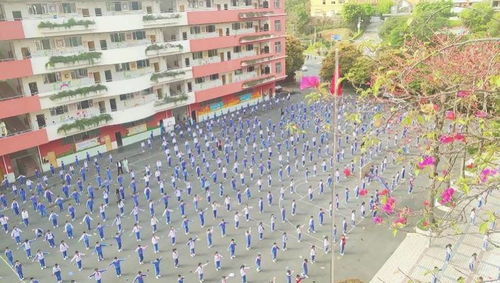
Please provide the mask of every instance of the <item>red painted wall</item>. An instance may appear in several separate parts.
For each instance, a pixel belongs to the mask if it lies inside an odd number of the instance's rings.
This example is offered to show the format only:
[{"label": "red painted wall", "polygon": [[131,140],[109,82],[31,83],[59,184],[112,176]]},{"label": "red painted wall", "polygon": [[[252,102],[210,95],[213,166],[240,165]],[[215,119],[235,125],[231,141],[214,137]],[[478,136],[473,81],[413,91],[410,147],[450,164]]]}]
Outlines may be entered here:
[{"label": "red painted wall", "polygon": [[7,155],[3,155],[5,156],[0,156],[0,170],[5,174],[7,174],[13,172],[12,163],[12,162],[9,156]]},{"label": "red painted wall", "polygon": [[25,114],[25,113],[38,112],[41,108],[40,101],[38,96],[31,96],[29,97],[23,97],[11,99],[0,101],[0,119]]},{"label": "red painted wall", "polygon": [[25,60],[4,61],[0,63],[0,80],[4,80],[16,78],[25,77],[33,75],[31,63],[31,59],[23,59]]},{"label": "red painted wall", "polygon": [[22,24],[22,21],[2,21],[4,22],[0,22],[0,40],[9,40],[20,39],[24,39],[25,37]]},{"label": "red painted wall", "polygon": [[60,156],[61,155],[66,154],[71,151],[74,151],[74,144],[65,144],[63,143],[63,139],[59,139],[59,140],[52,141],[45,144],[39,146],[40,154],[42,158],[46,157],[49,152],[55,152],[56,156]]},{"label": "red painted wall", "polygon": [[25,133],[7,137],[0,138],[0,156],[8,154],[38,146],[44,144],[48,142],[48,138],[47,133],[45,129],[38,130],[32,131]]}]

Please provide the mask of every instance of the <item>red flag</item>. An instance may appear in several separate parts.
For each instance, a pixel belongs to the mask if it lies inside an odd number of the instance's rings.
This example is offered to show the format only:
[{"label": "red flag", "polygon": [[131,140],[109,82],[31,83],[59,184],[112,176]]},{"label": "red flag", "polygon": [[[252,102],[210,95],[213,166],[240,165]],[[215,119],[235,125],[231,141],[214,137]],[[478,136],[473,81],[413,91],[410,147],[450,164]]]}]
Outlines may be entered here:
[{"label": "red flag", "polygon": [[[340,67],[339,65],[337,72],[337,74],[333,73],[335,74],[332,76],[330,87],[330,92],[333,96],[335,94],[336,78],[336,77],[340,79]],[[342,86],[340,83],[337,88],[337,95],[340,96],[342,95]]]}]

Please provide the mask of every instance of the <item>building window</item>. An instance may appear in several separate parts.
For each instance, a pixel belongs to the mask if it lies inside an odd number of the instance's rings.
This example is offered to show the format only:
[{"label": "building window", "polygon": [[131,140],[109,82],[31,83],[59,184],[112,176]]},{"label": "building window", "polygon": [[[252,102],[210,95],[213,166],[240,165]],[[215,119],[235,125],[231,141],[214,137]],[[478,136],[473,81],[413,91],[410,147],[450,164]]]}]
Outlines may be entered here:
[{"label": "building window", "polygon": [[206,26],[206,32],[209,33],[215,32],[215,25],[210,25]]},{"label": "building window", "polygon": [[126,71],[130,71],[130,65],[127,61],[127,63],[117,64],[115,64],[115,71],[118,72]]},{"label": "building window", "polygon": [[92,100],[83,100],[85,101],[78,102],[77,105],[77,109],[80,110],[87,109],[93,106],[93,104]]},{"label": "building window", "polygon": [[323,0],[322,3],[324,5],[326,5],[326,0]]},{"label": "building window", "polygon": [[206,80],[202,77],[198,77],[200,78],[195,78],[195,82],[196,84],[200,84],[204,82]]},{"label": "building window", "polygon": [[279,9],[280,7],[280,1],[282,0],[274,0],[274,7]]},{"label": "building window", "polygon": [[240,75],[244,72],[243,71],[242,69],[239,69],[234,71],[235,75]]},{"label": "building window", "polygon": [[49,73],[44,75],[44,83],[47,84],[53,83],[61,81],[61,78],[60,73]]},{"label": "building window", "polygon": [[112,33],[110,34],[111,42],[121,42],[125,41],[125,34],[123,33]]},{"label": "building window", "polygon": [[247,44],[246,47],[246,51],[252,51],[253,49],[253,44]]},{"label": "building window", "polygon": [[282,64],[281,62],[277,62],[275,66],[275,69],[277,74],[281,74],[282,70]]},{"label": "building window", "polygon": [[193,55],[193,60],[200,59],[204,58],[203,57],[203,53],[201,52],[193,52],[192,57]]},{"label": "building window", "polygon": [[77,69],[70,72],[72,80],[79,79],[80,79],[88,77],[88,74],[87,69]]},{"label": "building window", "polygon": [[279,41],[277,42],[275,42],[274,45],[275,53],[281,53],[281,42]]},{"label": "building window", "polygon": [[67,37],[63,40],[65,40],[65,46],[68,47],[75,47],[82,46],[82,38],[80,37]]},{"label": "building window", "polygon": [[142,10],[142,3],[137,1],[132,1],[130,4],[130,10]]},{"label": "building window", "polygon": [[200,26],[192,26],[194,27],[190,27],[190,33],[193,34],[197,34],[201,33],[201,29]]},{"label": "building window", "polygon": [[233,23],[232,26],[233,31],[234,30],[238,30],[242,27],[241,26],[239,22],[237,23]]},{"label": "building window", "polygon": [[238,0],[231,0],[231,4],[234,8],[234,6],[238,6]]},{"label": "building window", "polygon": [[66,105],[61,106],[55,107],[50,109],[51,116],[54,116],[61,115],[68,112],[68,106]]},{"label": "building window", "polygon": [[71,13],[76,13],[76,7],[75,3],[62,3],[61,6],[61,12],[64,13],[68,14]]},{"label": "building window", "polygon": [[140,69],[145,68],[150,66],[149,61],[148,59],[144,59],[146,60],[141,60],[137,61],[137,68]]},{"label": "building window", "polygon": [[132,93],[127,93],[129,94],[124,94],[119,96],[121,102],[122,101],[129,100],[134,98],[134,94]]},{"label": "building window", "polygon": [[48,11],[53,9],[53,11],[51,12],[56,13],[55,7],[54,5],[50,5],[50,7],[46,4],[28,4],[28,8],[29,14],[34,15],[42,15],[47,14],[50,12]]},{"label": "building window", "polygon": [[217,49],[212,49],[214,50],[208,50],[208,57],[212,57],[217,56]]},{"label": "building window", "polygon": [[254,72],[255,69],[254,66],[248,66],[247,68],[247,72]]},{"label": "building window", "polygon": [[145,31],[136,31],[132,33],[134,41],[135,40],[142,40],[146,38]]},{"label": "building window", "polygon": [[281,31],[281,21],[279,20],[275,20],[274,23],[275,27],[275,31]]},{"label": "building window", "polygon": [[218,80],[219,78],[219,74],[213,74],[211,75],[210,76],[210,80],[214,81],[212,80]]},{"label": "building window", "polygon": [[245,26],[248,30],[249,29],[253,28],[253,22],[246,22]]},{"label": "building window", "polygon": [[237,53],[241,52],[241,46],[235,46],[233,49],[233,53]]},{"label": "building window", "polygon": [[38,42],[37,46],[39,50],[50,50],[51,48],[51,43],[50,39],[43,39]]},{"label": "building window", "polygon": [[[117,12],[122,11],[122,2],[107,2],[107,7],[108,11],[113,11]],[[124,3],[123,3],[125,7],[123,8],[126,8],[126,4]]]}]

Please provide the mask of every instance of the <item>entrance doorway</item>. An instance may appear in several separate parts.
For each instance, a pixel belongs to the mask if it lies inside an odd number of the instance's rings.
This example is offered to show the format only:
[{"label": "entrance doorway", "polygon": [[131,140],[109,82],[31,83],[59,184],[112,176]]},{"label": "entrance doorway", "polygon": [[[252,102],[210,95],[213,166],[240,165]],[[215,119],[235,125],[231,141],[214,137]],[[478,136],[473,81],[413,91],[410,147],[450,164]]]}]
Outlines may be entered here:
[{"label": "entrance doorway", "polygon": [[14,165],[14,172],[16,176],[20,175],[24,175],[28,177],[35,175],[35,170],[38,169],[40,170],[40,161],[38,152],[38,148],[30,148],[32,149],[25,150],[11,154],[10,157]]},{"label": "entrance doorway", "polygon": [[123,142],[121,132],[115,132],[115,136],[117,144],[118,148],[119,147],[123,146]]},{"label": "entrance doorway", "polygon": [[196,122],[196,111],[193,110],[191,113],[191,117],[194,122]]}]

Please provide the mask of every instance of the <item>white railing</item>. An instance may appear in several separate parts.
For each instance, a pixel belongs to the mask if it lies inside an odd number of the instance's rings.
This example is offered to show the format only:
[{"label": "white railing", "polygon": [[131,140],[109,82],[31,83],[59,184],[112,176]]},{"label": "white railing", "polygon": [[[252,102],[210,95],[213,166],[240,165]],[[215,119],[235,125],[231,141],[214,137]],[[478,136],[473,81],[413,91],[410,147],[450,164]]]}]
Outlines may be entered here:
[{"label": "white railing", "polygon": [[85,118],[89,118],[97,116],[101,114],[98,108],[89,108],[87,109],[69,112],[62,115],[52,116],[48,115],[49,118],[46,118],[47,126],[51,126],[58,127],[61,125],[74,122],[74,121]]},{"label": "white railing", "polygon": [[253,28],[247,28],[249,29],[244,28],[246,29],[233,30],[229,33],[232,35],[239,35],[251,33],[255,33],[255,29]]},{"label": "white railing", "polygon": [[108,46],[107,50],[114,49],[115,49],[138,46],[147,45],[151,44],[151,41],[147,39],[143,39],[143,40],[130,41],[116,42],[112,42],[108,44]]},{"label": "white railing", "polygon": [[116,81],[131,79],[149,74],[153,74],[155,69],[151,68],[145,68],[141,69],[132,71],[125,71],[113,73],[112,80],[113,82]]},{"label": "white railing", "polygon": [[188,36],[190,40],[203,39],[219,37],[219,33],[217,32],[202,32],[198,34],[191,34]]},{"label": "white railing", "polygon": [[194,90],[197,91],[204,90],[217,87],[222,86],[222,82],[219,78],[218,80],[210,81],[199,84],[195,84],[194,86]]},{"label": "white railing", "polygon": [[214,56],[206,58],[197,59],[193,60],[193,66],[197,66],[221,62],[221,60],[219,56],[217,55],[218,56]]},{"label": "white railing", "polygon": [[231,53],[232,59],[238,59],[248,57],[252,57],[257,55],[256,51],[255,50],[253,51],[244,51],[237,53]]},{"label": "white railing", "polygon": [[39,95],[42,96],[45,94],[58,92],[70,89],[73,89],[86,86],[93,85],[95,84],[94,79],[86,77],[86,78],[79,79],[66,81],[62,81],[48,84],[43,84],[38,86]]},{"label": "white railing", "polygon": [[245,81],[250,79],[258,77],[256,72],[247,72],[239,75],[235,75],[234,78],[234,82],[240,82]]}]

